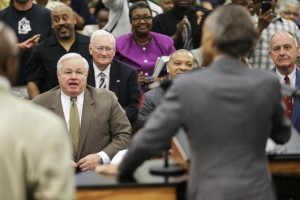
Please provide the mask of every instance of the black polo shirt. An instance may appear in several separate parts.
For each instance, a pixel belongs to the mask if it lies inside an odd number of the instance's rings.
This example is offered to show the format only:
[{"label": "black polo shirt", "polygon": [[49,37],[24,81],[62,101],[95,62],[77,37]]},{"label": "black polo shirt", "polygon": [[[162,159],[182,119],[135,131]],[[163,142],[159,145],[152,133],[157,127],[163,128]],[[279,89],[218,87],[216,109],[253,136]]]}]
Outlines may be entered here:
[{"label": "black polo shirt", "polygon": [[[30,38],[36,34],[41,34],[41,41],[47,38],[51,35],[52,30],[51,29],[51,23],[50,10],[47,9],[37,4],[33,4],[31,8],[25,11],[21,11],[16,9],[13,5],[9,6],[5,9],[0,11],[0,21],[3,21],[13,29],[18,39],[18,42],[23,42]],[[30,48],[29,50],[22,50],[18,53],[20,53],[20,67],[17,78],[16,83],[18,85],[26,85],[25,75],[26,70],[27,72],[26,66],[26,62],[27,62],[31,52]]]},{"label": "black polo shirt", "polygon": [[76,37],[75,41],[72,45],[69,51],[66,51],[60,44],[57,39],[55,35],[53,35],[41,42],[38,46],[33,49],[30,57],[27,64],[27,68],[28,70],[26,74],[26,78],[27,82],[32,81],[37,82],[41,93],[45,92],[57,86],[58,86],[58,81],[56,71],[57,73],[57,63],[61,56],[67,53],[75,52],[86,58],[88,62],[91,60],[91,56],[89,52],[89,46],[90,38],[86,36],[76,33],[75,37]]}]

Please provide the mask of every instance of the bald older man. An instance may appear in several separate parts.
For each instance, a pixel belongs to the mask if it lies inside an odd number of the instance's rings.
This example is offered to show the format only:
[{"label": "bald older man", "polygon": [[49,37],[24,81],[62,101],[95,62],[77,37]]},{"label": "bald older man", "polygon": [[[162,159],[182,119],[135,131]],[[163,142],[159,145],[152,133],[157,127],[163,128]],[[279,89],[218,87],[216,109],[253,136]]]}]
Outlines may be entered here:
[{"label": "bald older man", "polygon": [[27,65],[28,71],[26,76],[27,82],[27,89],[30,97],[33,98],[41,93],[45,92],[57,86],[58,82],[56,74],[56,64],[61,56],[67,53],[73,52],[78,53],[88,60],[90,59],[89,49],[89,37],[80,34],[75,32],[75,28],[76,20],[73,12],[71,8],[65,5],[61,5],[54,8],[51,13],[52,27],[54,34],[45,40],[40,43],[37,47],[33,49]]},{"label": "bald older man", "polygon": [[[175,78],[176,76],[189,71],[193,70],[194,66],[194,58],[192,54],[192,53],[187,50],[183,49],[180,49],[171,54],[170,58],[167,64],[167,71],[171,79]],[[141,108],[138,115],[138,119],[137,126],[139,126],[143,125],[150,115],[159,104],[162,98],[165,91],[160,87],[157,87],[145,93],[142,107]]]}]

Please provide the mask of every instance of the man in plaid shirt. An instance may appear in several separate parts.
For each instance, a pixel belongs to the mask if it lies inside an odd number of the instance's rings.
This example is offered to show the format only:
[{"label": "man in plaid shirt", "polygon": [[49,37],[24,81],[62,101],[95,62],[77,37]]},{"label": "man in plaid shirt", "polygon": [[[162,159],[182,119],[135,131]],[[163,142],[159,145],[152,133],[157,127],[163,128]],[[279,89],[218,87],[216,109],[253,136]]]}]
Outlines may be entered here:
[{"label": "man in plaid shirt", "polygon": [[283,31],[284,30],[289,32],[294,35],[298,42],[300,42],[300,33],[299,29],[296,24],[292,21],[284,19],[278,15],[274,14],[274,9],[276,4],[276,0],[272,0],[272,9],[262,14],[259,18],[258,27],[257,26],[259,33],[260,31],[260,36],[258,40],[255,48],[249,58],[249,63],[252,67],[257,68],[259,68],[269,70],[273,68],[274,66],[273,62],[269,57],[269,49],[270,39],[272,35],[279,31]]}]

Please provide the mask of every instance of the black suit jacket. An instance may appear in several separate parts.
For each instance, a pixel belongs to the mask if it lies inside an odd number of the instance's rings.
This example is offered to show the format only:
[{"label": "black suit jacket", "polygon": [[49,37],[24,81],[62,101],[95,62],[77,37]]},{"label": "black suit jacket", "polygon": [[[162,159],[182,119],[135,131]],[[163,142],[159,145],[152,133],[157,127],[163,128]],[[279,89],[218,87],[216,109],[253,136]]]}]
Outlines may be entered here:
[{"label": "black suit jacket", "polygon": [[[138,84],[137,71],[126,64],[116,60],[113,60],[111,64],[110,75],[109,79],[110,81],[109,86],[109,90],[114,92],[117,97],[120,104],[125,110],[127,116],[132,124],[137,117],[138,111],[138,105],[140,93],[140,89]],[[95,80],[93,64],[92,61],[89,66],[88,84],[95,87]]]}]

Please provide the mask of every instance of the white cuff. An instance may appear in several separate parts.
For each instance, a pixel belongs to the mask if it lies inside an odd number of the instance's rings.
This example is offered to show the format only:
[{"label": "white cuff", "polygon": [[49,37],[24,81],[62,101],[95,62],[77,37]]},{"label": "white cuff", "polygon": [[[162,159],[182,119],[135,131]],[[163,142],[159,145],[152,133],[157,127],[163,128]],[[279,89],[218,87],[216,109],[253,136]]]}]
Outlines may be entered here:
[{"label": "white cuff", "polygon": [[110,164],[110,159],[108,155],[103,151],[100,152],[96,154],[102,159],[104,165],[105,164]]}]

